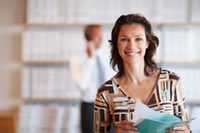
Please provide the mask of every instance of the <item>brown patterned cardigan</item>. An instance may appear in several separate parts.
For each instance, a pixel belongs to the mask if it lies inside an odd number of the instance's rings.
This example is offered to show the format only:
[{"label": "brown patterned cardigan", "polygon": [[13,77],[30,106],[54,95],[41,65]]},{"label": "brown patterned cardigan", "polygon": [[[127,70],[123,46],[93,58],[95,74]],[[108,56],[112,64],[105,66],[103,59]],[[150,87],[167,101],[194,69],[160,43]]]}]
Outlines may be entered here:
[{"label": "brown patterned cardigan", "polygon": [[[117,123],[122,120],[131,120],[134,112],[134,99],[127,96],[120,87],[118,83],[116,81],[114,77],[112,79],[104,83],[98,90],[98,92],[96,98],[94,110],[94,132],[97,133],[106,133],[110,132],[111,127]],[[184,104],[183,89],[181,85],[181,81],[179,77],[174,73],[167,70],[160,69],[160,73],[158,77],[157,83],[154,88],[151,95],[150,96],[147,105],[151,108],[157,111],[176,115],[177,116],[183,120],[187,120],[188,119]]]}]

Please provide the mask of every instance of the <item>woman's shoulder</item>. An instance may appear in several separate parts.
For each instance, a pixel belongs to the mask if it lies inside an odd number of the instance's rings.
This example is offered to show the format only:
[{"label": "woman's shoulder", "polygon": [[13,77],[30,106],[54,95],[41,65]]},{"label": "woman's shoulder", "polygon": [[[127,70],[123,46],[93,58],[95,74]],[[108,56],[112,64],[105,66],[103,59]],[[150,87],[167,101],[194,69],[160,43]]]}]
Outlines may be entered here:
[{"label": "woman's shoulder", "polygon": [[97,92],[98,94],[101,93],[106,93],[104,92],[109,93],[114,93],[113,87],[112,78],[110,79],[105,82],[99,87]]},{"label": "woman's shoulder", "polygon": [[180,78],[180,77],[176,72],[166,69],[162,69],[164,68],[160,69],[160,79],[170,80],[174,80],[178,81]]}]

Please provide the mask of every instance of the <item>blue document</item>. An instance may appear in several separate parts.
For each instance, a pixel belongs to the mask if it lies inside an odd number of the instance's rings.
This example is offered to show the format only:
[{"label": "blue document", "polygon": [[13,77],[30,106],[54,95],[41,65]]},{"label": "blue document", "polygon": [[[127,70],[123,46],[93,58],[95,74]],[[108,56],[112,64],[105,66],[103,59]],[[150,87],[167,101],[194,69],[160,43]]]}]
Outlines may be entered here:
[{"label": "blue document", "polygon": [[143,119],[144,120],[140,122],[137,126],[137,127],[139,131],[139,133],[165,133],[166,131],[166,129],[171,128],[177,125],[177,124],[181,124],[182,123],[181,119],[180,119],[177,117],[173,115],[169,114],[162,113],[156,112],[158,113],[153,113],[153,114]]},{"label": "blue document", "polygon": [[135,110],[133,114],[133,118],[135,118],[131,121],[135,123],[139,131],[139,133],[165,133],[168,128],[172,128],[180,125],[189,123],[189,122],[194,119],[191,119],[187,121],[183,121],[179,118],[174,115],[165,113],[161,113],[150,108],[146,105],[141,102],[141,101],[137,99],[136,102],[135,106]]}]

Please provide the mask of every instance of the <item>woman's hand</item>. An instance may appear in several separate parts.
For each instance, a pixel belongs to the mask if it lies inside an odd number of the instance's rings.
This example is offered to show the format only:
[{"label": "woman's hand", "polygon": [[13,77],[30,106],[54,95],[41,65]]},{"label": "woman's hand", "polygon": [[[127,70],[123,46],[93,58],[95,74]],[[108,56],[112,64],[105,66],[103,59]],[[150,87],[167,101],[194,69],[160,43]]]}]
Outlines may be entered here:
[{"label": "woman's hand", "polygon": [[118,123],[115,128],[115,133],[137,133],[138,132],[136,126],[135,128],[135,124],[132,122],[127,121],[123,121],[119,123]]},{"label": "woman's hand", "polygon": [[180,125],[180,126],[175,127],[167,130],[166,133],[190,133],[190,128],[189,130],[188,126],[184,125]]}]

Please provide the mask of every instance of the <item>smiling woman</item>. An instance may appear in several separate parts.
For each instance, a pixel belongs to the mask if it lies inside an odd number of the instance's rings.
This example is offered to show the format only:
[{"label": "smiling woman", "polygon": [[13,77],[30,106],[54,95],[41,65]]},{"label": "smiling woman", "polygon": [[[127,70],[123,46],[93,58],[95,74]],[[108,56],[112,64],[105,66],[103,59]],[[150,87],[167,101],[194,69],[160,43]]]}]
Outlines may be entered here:
[{"label": "smiling woman", "polygon": [[117,46],[119,53],[119,54],[123,61],[129,63],[127,64],[131,64],[132,61],[135,61],[139,63],[138,61],[144,61],[139,58],[144,58],[145,53],[147,48],[148,48],[148,43],[146,39],[144,27],[142,25],[138,24],[129,24],[122,26],[118,36],[118,42]]},{"label": "smiling woman", "polygon": [[[152,58],[155,53],[156,49],[157,48],[159,43],[159,39],[153,34],[152,30],[151,25],[147,19],[142,16],[135,14],[133,15],[126,15],[128,16],[123,15],[117,20],[114,27],[113,28],[111,36],[113,38],[110,40],[111,46],[111,61],[113,69],[118,69],[119,71],[118,75],[120,75],[123,73],[124,69],[122,57],[120,56],[120,52],[118,52],[119,48],[118,48],[121,43],[123,44],[127,41],[131,42],[130,38],[126,38],[129,37],[132,35],[132,36],[138,44],[144,44],[146,45],[142,47],[147,47],[147,50],[146,48],[144,58],[145,64],[145,72],[148,76],[148,73],[149,75],[148,68],[157,68],[157,66],[153,59]],[[128,37],[127,35],[130,31],[130,35]],[[125,38],[120,38],[123,37]]]},{"label": "smiling woman", "polygon": [[[117,71],[117,73],[113,78],[102,85],[99,89],[96,98],[94,113],[94,133],[104,133],[111,132],[111,128],[116,132],[137,133],[137,126],[134,122],[134,117],[135,105],[136,101],[140,101],[144,104],[153,109],[160,112],[174,115],[178,117],[184,121],[188,119],[184,104],[184,97],[182,94],[183,90],[179,76],[172,72],[168,70],[163,70],[162,68],[158,68],[153,58],[159,43],[159,39],[154,35],[152,30],[151,25],[148,20],[144,17],[140,15],[136,14],[121,15],[116,22],[112,30],[111,39],[111,62],[113,69]],[[185,126],[175,128],[168,131],[171,133],[178,131],[182,133],[186,133],[191,132],[186,124]]]}]

